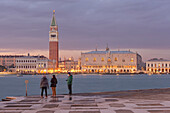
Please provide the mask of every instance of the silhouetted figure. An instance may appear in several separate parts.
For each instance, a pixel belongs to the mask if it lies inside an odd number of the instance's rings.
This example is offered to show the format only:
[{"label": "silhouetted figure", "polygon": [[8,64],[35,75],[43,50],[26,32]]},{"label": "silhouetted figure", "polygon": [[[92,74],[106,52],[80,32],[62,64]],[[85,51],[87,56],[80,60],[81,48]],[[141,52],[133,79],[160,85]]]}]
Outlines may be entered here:
[{"label": "silhouetted figure", "polygon": [[40,88],[42,89],[41,92],[41,98],[43,98],[43,93],[45,89],[45,95],[47,99],[47,88],[49,88],[48,80],[44,74],[43,76],[40,83]]},{"label": "silhouetted figure", "polygon": [[53,77],[51,79],[51,86],[50,86],[52,89],[52,96],[55,97],[56,95],[56,86],[57,82],[58,82],[56,77],[55,76],[54,74]]},{"label": "silhouetted figure", "polygon": [[69,71],[68,73],[68,77],[66,81],[67,81],[67,83],[69,91],[69,95],[73,94],[72,93],[72,83],[73,77]]}]

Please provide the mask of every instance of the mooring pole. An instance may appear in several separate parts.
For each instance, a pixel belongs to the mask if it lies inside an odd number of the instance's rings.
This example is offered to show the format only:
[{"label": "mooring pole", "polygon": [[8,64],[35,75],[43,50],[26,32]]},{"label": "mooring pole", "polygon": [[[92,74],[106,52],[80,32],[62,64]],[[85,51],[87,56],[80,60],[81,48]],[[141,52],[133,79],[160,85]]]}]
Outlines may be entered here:
[{"label": "mooring pole", "polygon": [[25,80],[26,88],[26,97],[27,95],[27,88],[28,80]]}]

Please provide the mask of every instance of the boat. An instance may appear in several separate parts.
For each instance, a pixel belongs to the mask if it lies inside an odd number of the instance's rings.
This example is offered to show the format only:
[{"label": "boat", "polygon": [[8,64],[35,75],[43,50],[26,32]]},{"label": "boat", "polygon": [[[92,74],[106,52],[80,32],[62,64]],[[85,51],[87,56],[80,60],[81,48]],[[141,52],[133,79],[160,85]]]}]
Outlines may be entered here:
[{"label": "boat", "polygon": [[15,72],[0,72],[0,75],[15,75],[17,73]]},{"label": "boat", "polygon": [[20,73],[17,73],[17,77],[22,77],[24,76]]}]

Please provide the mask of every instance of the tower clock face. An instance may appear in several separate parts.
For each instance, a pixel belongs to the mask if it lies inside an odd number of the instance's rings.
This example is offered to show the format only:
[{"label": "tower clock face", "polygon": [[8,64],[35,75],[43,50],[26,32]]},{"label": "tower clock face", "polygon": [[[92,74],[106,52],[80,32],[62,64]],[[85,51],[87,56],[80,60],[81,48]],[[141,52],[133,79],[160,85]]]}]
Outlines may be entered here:
[{"label": "tower clock face", "polygon": [[56,37],[56,35],[51,35],[51,37]]}]

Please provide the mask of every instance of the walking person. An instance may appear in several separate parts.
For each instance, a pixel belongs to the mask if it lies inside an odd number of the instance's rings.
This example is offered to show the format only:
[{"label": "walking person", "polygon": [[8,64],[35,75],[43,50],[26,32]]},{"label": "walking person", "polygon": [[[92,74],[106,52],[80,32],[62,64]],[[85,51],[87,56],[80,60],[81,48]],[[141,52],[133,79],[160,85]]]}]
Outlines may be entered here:
[{"label": "walking person", "polygon": [[68,77],[66,81],[67,81],[67,83],[69,91],[69,95],[72,95],[72,85],[73,77],[69,71],[68,73]]},{"label": "walking person", "polygon": [[52,88],[52,96],[55,97],[56,95],[56,86],[57,82],[58,82],[56,77],[55,76],[54,74],[53,77],[51,79],[51,83],[50,87]]},{"label": "walking person", "polygon": [[48,80],[44,74],[43,76],[40,83],[41,93],[41,98],[43,98],[43,93],[45,89],[45,95],[47,99],[47,88],[49,88]]}]

